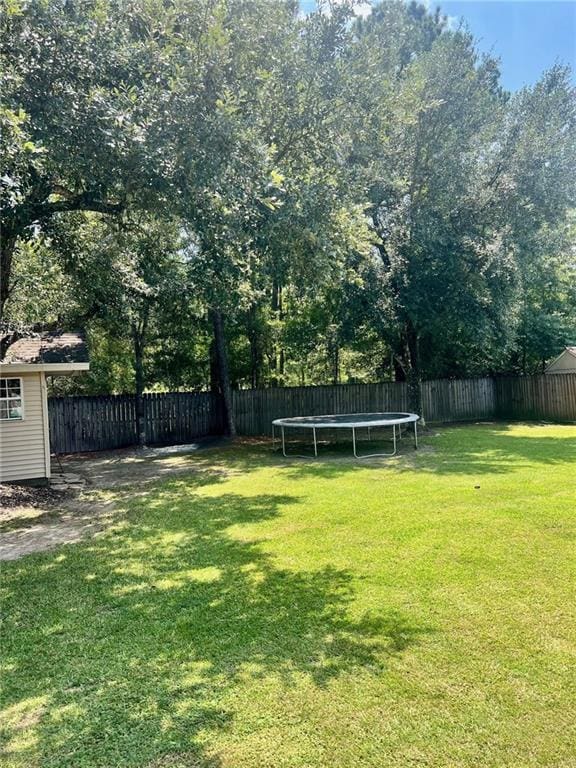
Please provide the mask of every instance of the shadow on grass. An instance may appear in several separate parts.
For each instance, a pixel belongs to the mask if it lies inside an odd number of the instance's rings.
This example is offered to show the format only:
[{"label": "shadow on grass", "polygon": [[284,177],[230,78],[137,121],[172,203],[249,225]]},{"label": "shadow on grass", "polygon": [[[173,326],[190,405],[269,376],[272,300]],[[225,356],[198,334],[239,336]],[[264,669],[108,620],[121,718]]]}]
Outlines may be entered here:
[{"label": "shadow on grass", "polygon": [[[306,454],[309,458],[284,458],[279,450],[273,451],[271,438],[242,438],[232,443],[224,443],[195,452],[150,457],[133,451],[90,454],[66,459],[66,467],[84,475],[92,485],[102,488],[143,487],[158,480],[195,473],[209,483],[225,480],[232,473],[242,473],[265,467],[275,467],[295,478],[311,476],[330,478],[367,468],[397,471],[417,471],[448,474],[509,473],[525,463],[538,465],[569,464],[576,458],[576,440],[572,434],[548,437],[542,434],[542,424],[522,424],[533,434],[520,435],[511,431],[512,425],[504,422],[432,426],[419,434],[420,450],[414,450],[411,433],[406,433],[399,443],[399,453],[396,457],[356,460],[352,455],[352,443],[339,436],[339,442],[320,442],[318,459],[314,458],[310,441],[294,443],[289,450]],[[391,450],[391,440],[379,440],[378,432],[369,443],[365,431],[359,431],[359,450]]]},{"label": "shadow on grass", "polygon": [[196,768],[217,768],[221,761],[204,746],[213,732],[228,729],[235,712],[230,700],[246,685],[251,691],[263,681],[281,689],[305,678],[311,686],[324,687],[336,676],[359,668],[381,673],[389,656],[403,651],[429,630],[394,610],[352,619],[353,578],[350,572],[329,567],[311,573],[278,569],[255,540],[241,540],[242,524],[264,521],[278,515],[284,506],[300,503],[296,497],[272,494],[246,497],[228,493],[206,497],[197,492],[206,476],[175,480],[137,499],[114,530],[86,544],[65,548],[49,556],[28,558],[7,568],[4,574],[6,625],[3,633],[4,681],[3,716],[7,756],[22,765],[79,766],[162,766],[169,756],[186,754],[188,763]]}]

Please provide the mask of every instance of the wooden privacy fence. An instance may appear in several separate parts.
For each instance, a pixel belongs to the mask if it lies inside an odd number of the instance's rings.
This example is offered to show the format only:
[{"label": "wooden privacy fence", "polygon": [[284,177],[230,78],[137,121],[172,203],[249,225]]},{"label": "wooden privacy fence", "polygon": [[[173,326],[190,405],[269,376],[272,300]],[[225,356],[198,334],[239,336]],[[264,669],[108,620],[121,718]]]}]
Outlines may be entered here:
[{"label": "wooden privacy fence", "polygon": [[[429,381],[422,384],[423,414],[428,422],[451,422],[497,418],[576,421],[576,373],[527,377],[511,377]],[[243,435],[270,435],[272,419],[299,415],[408,410],[407,388],[405,383],[378,383],[233,391],[233,402],[238,434]],[[118,396],[50,398],[49,406],[51,444],[53,452],[66,453],[109,449],[137,444],[135,396],[131,395]],[[148,445],[185,443],[203,436],[222,434],[224,430],[224,411],[221,397],[208,393],[165,393],[144,395],[145,425]]]},{"label": "wooden privacy fence", "polygon": [[499,418],[522,419],[534,419],[558,421],[576,421],[576,372],[567,374],[553,374],[525,377],[503,377],[495,379],[495,387],[496,405],[495,416]]},{"label": "wooden privacy fence", "polygon": [[[406,383],[380,383],[376,384],[352,384],[312,387],[279,388],[260,390],[242,390],[233,392],[233,405],[238,433],[244,435],[255,435],[270,434],[272,419],[284,417],[337,413],[388,412],[408,410],[408,396]],[[424,382],[422,386],[423,410],[426,419],[430,421],[459,421],[494,417],[495,410],[494,381],[489,378],[461,380],[441,380]]]},{"label": "wooden privacy fence", "polygon": [[[51,450],[58,453],[69,453],[110,449],[137,444],[136,399],[134,395],[114,395],[110,396],[86,396],[49,398],[49,415]],[[163,393],[144,395],[144,420],[148,444],[173,444],[184,443],[203,436],[222,434],[224,426],[221,398],[210,393]]]}]

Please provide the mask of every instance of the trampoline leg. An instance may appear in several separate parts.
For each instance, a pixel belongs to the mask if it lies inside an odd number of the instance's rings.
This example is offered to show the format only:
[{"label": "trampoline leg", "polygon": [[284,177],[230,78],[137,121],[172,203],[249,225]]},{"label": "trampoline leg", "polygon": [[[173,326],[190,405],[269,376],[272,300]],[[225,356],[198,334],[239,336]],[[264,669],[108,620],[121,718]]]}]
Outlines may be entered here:
[{"label": "trampoline leg", "polygon": [[357,451],[356,442],[355,428],[351,427],[352,431],[353,453],[355,458],[359,459],[372,458],[387,457],[394,456],[397,450],[396,433],[395,425],[392,425],[393,429],[393,452],[386,454],[380,453],[376,454],[358,455]]},{"label": "trampoline leg", "polygon": [[273,423],[272,425],[272,449],[273,453],[275,449],[275,428]]},{"label": "trampoline leg", "polygon": [[[283,425],[280,426],[281,432],[281,443],[282,453],[285,458],[298,458],[309,459],[312,458],[308,455],[304,455],[292,454],[289,456],[286,451],[285,434],[285,430]],[[314,456],[317,457],[317,441],[316,430],[317,429],[313,428],[314,450]]]},{"label": "trampoline leg", "polygon": [[415,420],[414,425],[414,441],[415,449],[418,449],[418,445],[417,428],[417,423]]},{"label": "trampoline leg", "polygon": [[366,428],[368,429],[368,439],[370,442],[371,438],[371,429],[370,427]]}]

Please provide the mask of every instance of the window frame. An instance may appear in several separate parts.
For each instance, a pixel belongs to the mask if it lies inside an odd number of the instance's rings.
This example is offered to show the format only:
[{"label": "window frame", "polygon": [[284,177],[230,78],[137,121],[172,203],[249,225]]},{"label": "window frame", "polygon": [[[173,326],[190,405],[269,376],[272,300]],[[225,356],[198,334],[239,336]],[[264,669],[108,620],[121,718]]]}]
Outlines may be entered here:
[{"label": "window frame", "polygon": [[18,397],[12,397],[8,396],[4,397],[0,396],[0,402],[9,404],[10,400],[19,399],[20,401],[21,415],[18,417],[2,417],[0,414],[0,422],[5,423],[24,421],[25,419],[24,394],[23,378],[18,376],[5,375],[0,377],[0,381],[6,381],[6,390],[8,393],[8,381],[18,381],[20,394]]}]

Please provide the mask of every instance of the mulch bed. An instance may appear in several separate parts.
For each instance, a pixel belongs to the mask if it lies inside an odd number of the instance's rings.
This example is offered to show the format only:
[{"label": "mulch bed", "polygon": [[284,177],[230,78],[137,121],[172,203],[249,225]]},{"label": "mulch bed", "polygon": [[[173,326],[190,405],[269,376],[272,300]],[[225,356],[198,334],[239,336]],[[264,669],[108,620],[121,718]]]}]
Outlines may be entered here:
[{"label": "mulch bed", "polygon": [[40,508],[58,504],[66,493],[46,486],[29,486],[13,484],[0,484],[0,514],[5,510],[17,507],[25,507]]}]

